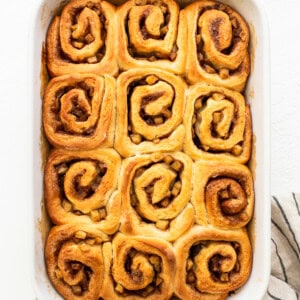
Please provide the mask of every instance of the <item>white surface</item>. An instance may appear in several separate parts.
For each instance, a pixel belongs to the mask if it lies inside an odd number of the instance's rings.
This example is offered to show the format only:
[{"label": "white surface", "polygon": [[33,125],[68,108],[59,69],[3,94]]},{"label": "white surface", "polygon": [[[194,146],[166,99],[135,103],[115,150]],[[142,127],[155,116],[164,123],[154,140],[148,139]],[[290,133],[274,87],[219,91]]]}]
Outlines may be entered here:
[{"label": "white surface", "polygon": [[[29,5],[31,1],[16,0],[6,2],[0,13],[0,34],[1,38],[0,51],[0,63],[1,107],[0,112],[2,145],[0,150],[1,172],[1,196],[0,241],[0,273],[1,299],[35,299],[30,282],[30,277],[31,264],[27,238],[29,230],[28,210],[30,206],[29,183],[29,171],[28,158],[30,154],[28,139],[30,137],[28,129],[28,122],[30,107],[30,101],[27,97],[27,67],[28,55],[27,51],[28,37]],[[272,128],[271,132],[272,142],[272,159],[271,192],[282,194],[300,190],[300,160],[298,156],[300,152],[300,94],[300,39],[298,17],[297,13],[300,9],[300,2],[296,0],[261,0],[265,5],[270,25],[271,47],[271,64],[272,68],[271,87]],[[17,111],[18,119],[14,118]]]},{"label": "white surface", "polygon": [[293,191],[300,192],[300,87],[300,45],[299,18],[300,2],[297,0],[264,0],[270,25],[271,47],[271,109],[272,129],[271,133],[272,149],[272,155],[271,164],[272,168],[271,183],[271,190],[273,194],[279,194],[283,195]]}]

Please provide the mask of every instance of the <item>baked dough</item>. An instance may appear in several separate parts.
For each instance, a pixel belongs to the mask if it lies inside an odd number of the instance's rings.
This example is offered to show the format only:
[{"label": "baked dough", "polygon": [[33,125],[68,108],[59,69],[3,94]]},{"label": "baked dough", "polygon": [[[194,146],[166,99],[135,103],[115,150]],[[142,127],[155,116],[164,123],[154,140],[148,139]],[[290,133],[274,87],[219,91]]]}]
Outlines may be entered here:
[{"label": "baked dough", "polygon": [[252,263],[252,251],[246,227],[253,215],[254,191],[252,175],[246,164],[250,159],[252,143],[251,111],[242,94],[250,71],[249,47],[249,29],[242,17],[230,7],[220,2],[201,0],[182,8],[173,0],[129,0],[116,7],[102,0],[70,0],[62,9],[60,16],[54,17],[47,32],[46,61],[51,78],[43,98],[43,122],[45,134],[52,147],[45,167],[44,188],[46,208],[53,224],[47,239],[45,249],[45,263],[51,282],[64,299],[71,300],[222,300],[242,286],[249,277]]},{"label": "baked dough", "polygon": [[47,209],[50,217],[55,225],[84,223],[97,224],[95,226],[108,234],[112,234],[118,229],[119,225],[121,210],[121,195],[116,191],[121,161],[120,156],[112,149],[103,149],[92,151],[69,151],[56,149],[52,151],[49,157],[45,170],[45,197]]},{"label": "baked dough", "polygon": [[194,210],[192,206],[189,202],[191,194],[192,162],[190,158],[183,153],[178,152],[164,154],[160,153],[154,153],[150,155],[142,155],[124,160],[121,173],[120,189],[122,196],[122,208],[121,231],[127,234],[160,237],[169,241],[173,241],[186,232],[194,223]]},{"label": "baked dough", "polygon": [[204,81],[215,85],[222,86],[239,91],[243,90],[250,71],[250,61],[248,48],[249,42],[249,30],[247,25],[243,18],[235,11],[230,7],[223,3],[214,1],[196,1],[185,8],[182,12],[184,15],[184,23],[188,30],[188,40],[186,70],[187,79],[192,83]]},{"label": "baked dough", "polygon": [[254,203],[254,192],[252,176],[250,171],[246,166],[227,162],[219,163],[221,162],[199,160],[194,165],[193,189],[191,201],[194,205],[196,217],[196,222],[201,225],[207,225],[209,224],[226,229],[234,229],[244,227],[252,218]]},{"label": "baked dough", "polygon": [[114,112],[115,92],[115,82],[114,78],[107,75],[102,77],[91,74],[79,74],[77,73],[53,78],[49,83],[45,92],[43,103],[43,122],[44,128],[47,138],[51,144],[57,147],[62,147],[73,150],[83,150],[92,149],[102,145],[107,147],[112,146],[113,123],[115,111]]},{"label": "baked dough", "polygon": [[237,230],[233,231],[216,229],[212,227],[195,226],[185,235],[176,241],[174,245],[177,265],[177,270],[175,280],[175,291],[177,295],[183,299],[203,300],[201,299],[213,300],[226,299],[227,293],[236,289],[243,285],[248,278],[251,270],[252,262],[252,252],[250,242],[247,233],[245,229]]},{"label": "baked dough", "polygon": [[185,96],[186,85],[181,78],[170,73],[156,69],[144,68],[146,69],[134,69],[125,72],[120,75],[117,80],[117,118],[114,148],[123,156],[126,157],[142,153],[148,153],[158,151],[176,151],[182,148],[184,136],[184,127],[182,124]]},{"label": "baked dough", "polygon": [[249,160],[251,153],[252,131],[251,115],[249,106],[245,102],[244,97],[239,93],[225,88],[204,84],[200,84],[190,87],[185,113],[184,123],[186,131],[184,150],[188,154],[195,160],[200,159],[224,161],[230,161],[240,163],[245,163]]},{"label": "baked dough", "polygon": [[46,42],[46,60],[49,72],[53,76],[57,76],[74,73],[91,73],[99,75],[103,75],[107,74],[114,75],[118,74],[118,67],[115,55],[115,49],[116,33],[114,21],[115,11],[115,7],[106,1],[96,0],[72,0],[63,9],[61,15],[54,17],[48,30]]},{"label": "baked dough", "polygon": [[[170,299],[173,292],[173,280],[176,269],[175,256],[171,244],[159,238],[149,238],[141,236],[130,237],[119,233],[112,239],[112,256],[106,256],[106,263],[111,265],[111,271],[105,281],[102,295],[104,299],[109,299],[120,300],[124,299],[135,300],[155,300],[159,299],[164,300]],[[106,253],[109,254],[108,250]]]},{"label": "baked dough", "polygon": [[129,0],[117,8],[118,40],[118,62],[121,70],[126,70],[139,67],[148,68],[157,68],[170,71],[176,74],[184,74],[186,51],[186,27],[181,26],[182,21],[182,17],[179,12],[179,6],[174,0]]}]

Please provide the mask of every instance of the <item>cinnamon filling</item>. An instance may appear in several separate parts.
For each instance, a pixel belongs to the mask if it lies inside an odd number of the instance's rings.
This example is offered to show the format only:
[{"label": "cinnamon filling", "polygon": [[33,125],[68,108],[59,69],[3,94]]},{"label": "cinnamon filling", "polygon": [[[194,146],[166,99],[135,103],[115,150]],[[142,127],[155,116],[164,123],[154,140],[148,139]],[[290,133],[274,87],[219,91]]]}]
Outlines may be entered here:
[{"label": "cinnamon filling", "polygon": [[224,273],[220,271],[221,267],[223,261],[226,260],[226,256],[225,258],[220,255],[216,255],[212,257],[209,263],[209,268],[215,280],[223,282],[228,282],[229,280],[229,276],[230,274],[226,272]]},{"label": "cinnamon filling", "polygon": [[78,296],[82,296],[88,289],[90,279],[93,273],[92,269],[87,266],[75,261],[71,261],[66,265],[68,265],[69,271],[71,276],[75,277],[80,271],[84,274],[82,279],[78,284],[70,286],[74,295]]},{"label": "cinnamon filling", "polygon": [[88,119],[90,115],[86,110],[85,108],[80,107],[76,98],[72,100],[73,106],[73,107],[71,111],[69,112],[72,114],[76,117],[76,121],[78,122],[82,122],[87,120]]},{"label": "cinnamon filling", "polygon": [[97,175],[90,185],[91,186],[84,187],[80,185],[80,180],[85,171],[82,171],[82,173],[77,175],[74,179],[74,187],[77,193],[79,199],[83,200],[86,198],[87,198],[93,194],[97,189],[101,182],[102,178],[105,174],[107,169],[106,170],[106,166],[100,163],[100,164],[97,165]]},{"label": "cinnamon filling", "polygon": [[180,298],[175,295],[171,295],[173,296],[169,299],[172,300],[182,300]]}]

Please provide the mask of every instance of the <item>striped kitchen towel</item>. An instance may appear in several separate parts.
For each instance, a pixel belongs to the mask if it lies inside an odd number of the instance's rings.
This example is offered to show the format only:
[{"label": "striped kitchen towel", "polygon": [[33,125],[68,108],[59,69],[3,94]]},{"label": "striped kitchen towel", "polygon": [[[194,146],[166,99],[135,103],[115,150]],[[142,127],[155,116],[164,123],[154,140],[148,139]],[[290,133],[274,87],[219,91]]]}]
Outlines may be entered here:
[{"label": "striped kitchen towel", "polygon": [[263,300],[275,299],[276,300],[299,300],[300,292],[300,194],[294,194],[284,197],[272,197],[272,216],[271,259],[271,275],[268,290]]}]

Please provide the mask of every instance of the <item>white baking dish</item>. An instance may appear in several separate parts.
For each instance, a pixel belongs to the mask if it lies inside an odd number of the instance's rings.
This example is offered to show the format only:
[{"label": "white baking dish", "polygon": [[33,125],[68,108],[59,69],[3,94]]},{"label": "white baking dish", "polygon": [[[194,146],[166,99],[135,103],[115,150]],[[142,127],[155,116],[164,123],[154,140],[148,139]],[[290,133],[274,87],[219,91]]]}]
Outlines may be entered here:
[{"label": "white baking dish", "polygon": [[[270,268],[270,203],[269,180],[270,176],[269,159],[269,69],[268,29],[265,16],[259,0],[221,0],[225,3],[230,5],[243,15],[250,27],[251,33],[251,47],[252,69],[246,91],[246,97],[251,106],[253,120],[254,146],[253,157],[250,165],[254,176],[256,198],[254,219],[250,227],[250,233],[254,251],[252,274],[246,284],[238,291],[228,298],[232,300],[247,300],[251,294],[251,299],[262,299],[268,284]],[[32,206],[32,236],[30,240],[32,244],[32,280],[37,299],[50,300],[61,299],[49,281],[45,269],[43,252],[45,235],[47,230],[47,219],[43,210],[43,158],[41,154],[41,99],[40,94],[41,82],[40,78],[41,68],[41,57],[42,45],[45,39],[47,28],[56,9],[65,1],[61,0],[35,0],[30,3],[32,7],[32,18],[31,31],[29,43],[31,56],[28,62],[30,72],[31,86],[30,90],[32,127],[32,158],[33,174],[31,178]]]}]

